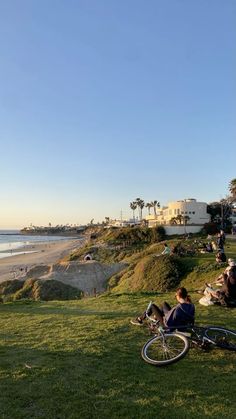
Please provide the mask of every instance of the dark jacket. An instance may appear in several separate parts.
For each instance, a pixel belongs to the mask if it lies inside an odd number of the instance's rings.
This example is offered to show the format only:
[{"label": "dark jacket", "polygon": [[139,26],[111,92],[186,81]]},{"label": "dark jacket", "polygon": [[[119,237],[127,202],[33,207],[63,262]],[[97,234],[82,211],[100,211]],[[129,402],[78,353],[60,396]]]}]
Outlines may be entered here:
[{"label": "dark jacket", "polygon": [[232,267],[228,272],[228,274],[224,274],[224,282],[222,287],[221,292],[225,294],[227,298],[231,299],[236,300],[236,267]]},{"label": "dark jacket", "polygon": [[180,326],[192,323],[194,323],[195,308],[193,304],[191,303],[179,303],[174,307],[167,313],[166,313],[164,317],[164,321],[165,325],[169,327],[173,327]]}]

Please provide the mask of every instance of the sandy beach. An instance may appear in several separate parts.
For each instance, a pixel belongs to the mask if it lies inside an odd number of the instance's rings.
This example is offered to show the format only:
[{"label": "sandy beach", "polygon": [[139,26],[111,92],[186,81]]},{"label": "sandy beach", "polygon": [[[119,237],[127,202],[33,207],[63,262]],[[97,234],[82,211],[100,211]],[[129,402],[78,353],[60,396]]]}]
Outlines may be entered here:
[{"label": "sandy beach", "polygon": [[[84,240],[78,239],[71,239],[67,240],[57,241],[53,242],[27,245],[18,249],[13,252],[19,254],[7,257],[0,259],[0,282],[11,279],[19,278],[25,275],[26,271],[36,265],[45,264],[49,264],[56,263],[60,259],[64,257],[80,247],[84,244]],[[33,252],[31,253],[23,253],[25,252]]]}]

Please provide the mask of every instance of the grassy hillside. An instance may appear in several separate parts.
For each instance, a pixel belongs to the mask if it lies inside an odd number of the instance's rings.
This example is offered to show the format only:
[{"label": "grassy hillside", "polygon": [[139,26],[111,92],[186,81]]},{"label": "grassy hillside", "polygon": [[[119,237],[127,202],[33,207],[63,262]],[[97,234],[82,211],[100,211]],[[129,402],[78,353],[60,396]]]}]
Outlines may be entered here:
[{"label": "grassy hillside", "polygon": [[[128,321],[145,309],[150,300],[159,303],[166,299],[170,304],[175,304],[174,291],[166,293],[156,292],[148,293],[145,278],[151,282],[160,268],[155,256],[163,247],[163,243],[113,244],[109,246],[100,238],[91,245],[95,247],[94,255],[106,262],[112,262],[118,259],[128,262],[128,268],[110,280],[111,293],[95,298],[90,298],[74,301],[55,301],[51,302],[19,301],[0,304],[0,377],[1,389],[0,393],[1,417],[7,419],[45,418],[50,419],[105,418],[148,418],[236,418],[236,410],[233,390],[236,383],[236,354],[220,350],[207,351],[192,348],[186,358],[171,366],[159,369],[147,364],[141,359],[140,352],[143,345],[149,337],[147,329],[133,326]],[[215,265],[215,256],[197,253],[193,256],[185,256],[178,259],[178,281],[188,288],[196,305],[196,323],[201,324],[209,324],[222,325],[236,329],[236,310],[217,306],[202,307],[198,302],[200,295],[195,292],[206,282],[210,282],[218,276],[224,268]],[[236,241],[228,240],[226,248],[227,257],[236,257]],[[76,259],[83,256],[84,249],[80,249],[79,253],[71,256]],[[176,243],[177,239],[168,240],[171,246]],[[176,269],[170,266],[170,272]],[[133,287],[129,288],[133,280]]]},{"label": "grassy hillside", "polygon": [[[91,253],[94,259],[103,263],[125,262],[128,266],[124,270],[110,279],[108,285],[109,290],[116,293],[133,292],[142,291],[147,292],[154,291],[154,292],[167,290],[175,287],[179,284],[191,289],[196,290],[204,285],[204,283],[213,281],[224,269],[227,264],[223,264],[220,266],[215,263],[215,253],[209,254],[204,254],[199,252],[199,242],[207,242],[206,238],[199,235],[193,236],[188,240],[179,237],[167,238],[163,242],[163,235],[151,229],[143,228],[125,228],[127,229],[101,230],[96,232],[96,238],[88,242],[84,248],[81,248],[68,257],[69,260],[81,260],[86,253]],[[167,242],[171,249],[180,245],[183,251],[183,256],[167,261],[161,257],[156,256],[162,252],[164,242]],[[236,240],[231,239],[227,239],[225,249],[227,258],[236,258]],[[169,282],[168,286],[164,285]]]},{"label": "grassy hillside", "polygon": [[[186,358],[171,366],[159,369],[145,363],[140,356],[141,347],[149,337],[147,329],[130,325],[129,320],[146,307],[150,299],[160,302],[165,299],[174,304],[174,293],[158,295],[104,295],[100,297],[67,302],[15,302],[0,304],[0,347],[1,365],[0,370],[1,390],[0,394],[1,418],[8,419],[46,418],[50,419],[105,418],[209,418],[236,418],[236,406],[234,400],[234,394],[236,370],[236,354],[220,350],[206,352],[192,348]],[[229,309],[216,306],[202,307],[197,302],[199,295],[193,293],[193,299],[196,304],[198,323],[225,325],[236,329],[236,309]]]}]

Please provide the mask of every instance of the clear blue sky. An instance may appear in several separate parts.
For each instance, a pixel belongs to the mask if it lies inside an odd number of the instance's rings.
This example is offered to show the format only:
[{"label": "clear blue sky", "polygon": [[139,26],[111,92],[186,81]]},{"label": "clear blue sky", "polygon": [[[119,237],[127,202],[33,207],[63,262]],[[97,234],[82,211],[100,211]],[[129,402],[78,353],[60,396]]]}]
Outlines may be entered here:
[{"label": "clear blue sky", "polygon": [[102,221],[104,217],[119,218],[121,209],[124,217],[131,217],[129,203],[138,197],[148,201],[157,199],[163,205],[170,201],[191,197],[208,202],[218,200],[227,194],[228,183],[235,177],[236,140],[236,0],[230,0],[26,0],[1,0],[0,5],[0,100],[1,186],[0,227],[20,227],[31,224],[85,223],[92,219]]}]

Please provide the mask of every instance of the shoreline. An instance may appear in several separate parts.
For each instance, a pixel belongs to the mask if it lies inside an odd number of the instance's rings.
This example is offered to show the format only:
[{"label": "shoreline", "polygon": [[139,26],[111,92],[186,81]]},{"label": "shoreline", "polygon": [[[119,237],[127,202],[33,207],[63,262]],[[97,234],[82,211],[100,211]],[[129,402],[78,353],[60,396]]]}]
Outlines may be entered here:
[{"label": "shoreline", "polygon": [[25,276],[26,272],[31,268],[37,265],[44,264],[49,265],[55,263],[72,252],[84,245],[85,239],[71,238],[67,240],[59,241],[52,241],[44,243],[37,243],[26,245],[18,249],[14,249],[14,255],[0,258],[0,283],[7,280],[20,279],[21,276]]}]

